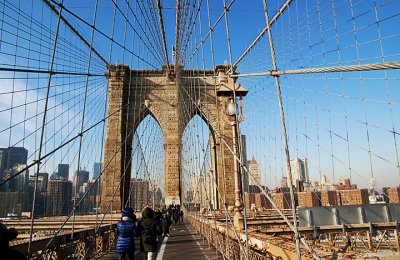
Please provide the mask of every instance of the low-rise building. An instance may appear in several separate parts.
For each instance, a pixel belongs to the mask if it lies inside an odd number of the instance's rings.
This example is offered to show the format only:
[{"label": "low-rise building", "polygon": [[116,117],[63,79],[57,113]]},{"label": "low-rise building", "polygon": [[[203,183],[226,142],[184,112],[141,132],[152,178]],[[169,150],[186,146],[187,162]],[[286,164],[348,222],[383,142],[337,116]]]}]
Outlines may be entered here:
[{"label": "low-rise building", "polygon": [[389,199],[389,203],[400,203],[400,187],[395,187],[397,188],[391,188],[387,190],[388,195]]},{"label": "low-rise building", "polygon": [[256,193],[255,196],[255,207],[258,209],[272,209],[272,205],[271,203],[264,194],[260,193]]},{"label": "low-rise building", "polygon": [[245,208],[249,210],[252,208],[252,204],[255,204],[255,194],[253,193],[249,193],[247,191],[244,195],[244,200]]},{"label": "low-rise building", "polygon": [[338,190],[338,191],[340,195],[340,204],[343,205],[354,205],[365,204],[369,204],[369,196],[368,189],[351,189],[349,190]]},{"label": "low-rise building", "polygon": [[320,199],[321,193],[312,191],[313,192],[297,192],[298,204],[299,207],[310,207],[321,206],[321,202]]},{"label": "low-rise building", "polygon": [[275,202],[278,208],[283,209],[287,209],[291,208],[291,202],[290,193],[284,192],[280,193],[271,193],[271,196]]},{"label": "low-rise building", "polygon": [[[338,195],[337,191],[331,190],[333,191],[321,191],[321,206],[335,206],[339,205]],[[340,197],[339,198],[340,200]]]}]

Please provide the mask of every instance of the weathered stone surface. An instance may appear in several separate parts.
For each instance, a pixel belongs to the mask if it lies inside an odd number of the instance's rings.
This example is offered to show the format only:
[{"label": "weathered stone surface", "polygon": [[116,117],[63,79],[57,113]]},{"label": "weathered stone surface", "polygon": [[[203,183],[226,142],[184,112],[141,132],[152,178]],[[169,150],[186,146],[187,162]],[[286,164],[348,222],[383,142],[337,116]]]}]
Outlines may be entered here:
[{"label": "weathered stone surface", "polygon": [[[160,126],[164,136],[165,180],[165,203],[181,203],[180,198],[181,189],[180,184],[181,164],[182,134],[189,121],[198,113],[209,126],[214,139],[213,147],[216,161],[213,171],[217,173],[218,190],[220,198],[220,208],[225,202],[229,205],[234,205],[234,160],[231,152],[232,148],[232,128],[230,123],[233,119],[226,115],[226,107],[232,97],[231,95],[222,95],[216,98],[216,82],[213,71],[191,71],[181,71],[179,79],[173,80],[168,78],[165,71],[150,71],[130,70],[127,65],[110,65],[109,70],[106,74],[109,82],[109,94],[107,134],[105,147],[104,160],[105,169],[102,180],[102,194],[101,211],[106,212],[110,210],[119,211],[128,198],[130,181],[131,167],[129,160],[131,156],[131,145],[134,132],[136,128],[147,115],[151,114]],[[225,141],[219,140],[221,135]],[[201,113],[197,106],[201,106]],[[197,75],[202,77],[193,78]]]}]

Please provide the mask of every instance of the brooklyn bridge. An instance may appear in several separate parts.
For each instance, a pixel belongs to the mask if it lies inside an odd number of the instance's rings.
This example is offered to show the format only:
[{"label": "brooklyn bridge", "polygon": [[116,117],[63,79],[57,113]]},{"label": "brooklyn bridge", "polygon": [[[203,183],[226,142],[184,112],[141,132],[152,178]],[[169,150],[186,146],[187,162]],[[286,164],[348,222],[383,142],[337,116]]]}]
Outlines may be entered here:
[{"label": "brooklyn bridge", "polygon": [[[124,209],[132,208],[140,226],[145,209],[152,208],[165,228],[157,235],[155,259],[400,259],[400,131],[400,2],[396,0],[220,0],[86,0],[0,0],[0,255],[8,250],[28,259],[119,259],[115,244],[121,235],[116,224],[126,217]],[[150,259],[143,251],[143,234],[135,238],[135,259]]]}]

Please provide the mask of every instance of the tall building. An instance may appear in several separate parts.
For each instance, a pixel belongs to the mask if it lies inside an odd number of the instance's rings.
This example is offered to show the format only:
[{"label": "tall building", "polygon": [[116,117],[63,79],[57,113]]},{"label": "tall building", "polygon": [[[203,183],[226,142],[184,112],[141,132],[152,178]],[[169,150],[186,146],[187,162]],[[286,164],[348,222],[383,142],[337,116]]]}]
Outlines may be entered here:
[{"label": "tall building", "polygon": [[6,154],[7,148],[0,148],[0,180],[3,180],[4,176],[4,172],[6,168],[6,156],[7,158]]},{"label": "tall building", "polygon": [[[38,183],[37,184],[37,191],[41,192],[45,192],[47,191],[48,181],[49,174],[44,172],[40,173],[38,173],[38,177],[37,179]],[[29,186],[34,187],[36,179],[36,175],[31,175],[29,178]]]},{"label": "tall building", "polygon": [[59,164],[58,167],[58,178],[64,178],[66,180],[70,179],[69,178],[69,164]]},{"label": "tall building", "polygon": [[23,147],[10,147],[6,148],[0,148],[0,176],[2,180],[4,177],[4,172],[8,170],[11,170],[15,165],[26,164],[27,164],[28,150]]},{"label": "tall building", "polygon": [[72,208],[71,200],[72,198],[72,183],[62,178],[61,179],[51,180],[49,181],[47,194],[46,199],[46,215],[51,216],[56,216],[69,214]]},{"label": "tall building", "polygon": [[83,170],[78,170],[80,171],[76,171],[73,177],[73,186],[74,190],[79,191],[83,184],[88,182],[89,178],[89,171]]},{"label": "tall building", "polygon": [[248,166],[249,174],[252,176],[249,176],[249,186],[252,185],[260,185],[261,183],[261,176],[260,167],[253,154],[252,160],[248,162]]},{"label": "tall building", "polygon": [[291,160],[290,163],[293,180],[293,184],[296,184],[296,181],[300,181],[302,182],[309,183],[309,178],[308,167],[307,158],[302,159],[298,158]]},{"label": "tall building", "polygon": [[88,182],[83,184],[80,189],[80,197],[84,196],[82,195],[86,193],[88,193],[87,194],[81,203],[79,210],[80,213],[88,214],[89,213],[94,213],[97,206],[98,206],[96,202],[97,202],[98,196],[100,194],[99,190],[100,182],[95,182],[95,178],[88,181]]},{"label": "tall building", "polygon": [[100,174],[102,170],[102,163],[98,162],[94,162],[93,169],[93,179],[97,179],[97,178]]},{"label": "tall building", "polygon": [[[19,175],[8,182],[8,191],[26,192],[29,184],[29,170],[27,169],[20,173],[19,174]],[[17,164],[7,173],[9,171],[6,171],[6,178],[11,177],[26,168],[26,164]]]},{"label": "tall building", "polygon": [[131,179],[130,196],[130,206],[136,211],[142,211],[145,206],[150,203],[149,198],[149,181],[145,180],[137,179]]}]

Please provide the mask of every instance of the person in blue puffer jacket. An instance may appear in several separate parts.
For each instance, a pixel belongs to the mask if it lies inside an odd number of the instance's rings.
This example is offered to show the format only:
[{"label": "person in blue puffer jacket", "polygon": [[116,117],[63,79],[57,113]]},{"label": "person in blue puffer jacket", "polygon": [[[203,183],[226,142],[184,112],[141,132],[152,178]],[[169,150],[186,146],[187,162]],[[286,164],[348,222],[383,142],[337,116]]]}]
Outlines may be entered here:
[{"label": "person in blue puffer jacket", "polygon": [[117,224],[117,233],[118,237],[116,245],[116,251],[119,255],[119,260],[133,260],[135,251],[135,244],[134,237],[139,236],[139,232],[135,224],[136,220],[136,217],[134,213],[132,208],[127,207],[122,210],[122,216],[121,220]]}]

